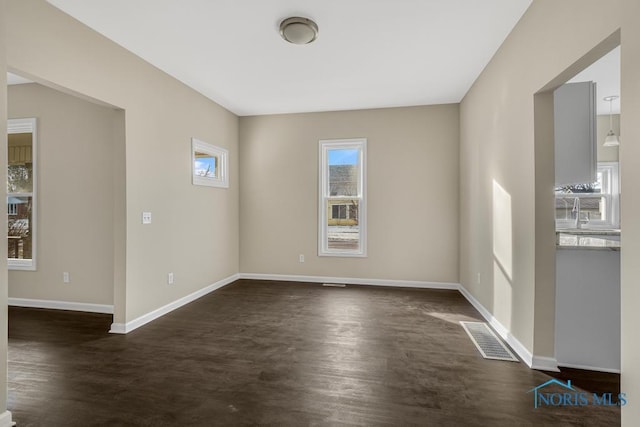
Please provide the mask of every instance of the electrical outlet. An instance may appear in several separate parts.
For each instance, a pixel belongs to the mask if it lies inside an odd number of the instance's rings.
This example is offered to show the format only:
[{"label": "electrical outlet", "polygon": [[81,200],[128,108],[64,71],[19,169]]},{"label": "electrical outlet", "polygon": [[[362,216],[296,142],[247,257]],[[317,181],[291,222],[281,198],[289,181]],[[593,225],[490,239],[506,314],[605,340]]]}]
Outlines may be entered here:
[{"label": "electrical outlet", "polygon": [[174,284],[174,273],[170,272],[167,276],[167,283],[170,285]]},{"label": "electrical outlet", "polygon": [[70,283],[70,277],[69,272],[63,272],[63,282],[66,283]]},{"label": "electrical outlet", "polygon": [[299,261],[300,263],[304,263],[305,262],[305,258],[304,254],[300,254],[299,257]]},{"label": "electrical outlet", "polygon": [[481,284],[481,273],[477,273],[477,283],[478,285]]}]

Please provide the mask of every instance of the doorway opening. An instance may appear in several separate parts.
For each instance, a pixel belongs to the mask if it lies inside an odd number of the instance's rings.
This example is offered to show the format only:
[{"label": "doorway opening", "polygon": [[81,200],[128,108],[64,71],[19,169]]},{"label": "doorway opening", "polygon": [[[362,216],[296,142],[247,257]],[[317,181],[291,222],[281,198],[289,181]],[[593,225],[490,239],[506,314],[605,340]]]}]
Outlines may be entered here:
[{"label": "doorway opening", "polygon": [[[610,129],[619,135],[620,111],[617,105],[610,111],[610,103],[603,99],[614,95],[620,97],[620,32],[617,31],[606,39],[535,94],[536,216],[536,301],[535,327],[536,333],[554,337],[555,361],[559,366],[610,372],[620,372],[620,319],[619,208],[615,206],[619,198],[618,157],[617,148],[603,146]],[[563,143],[557,129],[565,125],[559,122],[554,100],[554,91],[566,84],[577,85],[593,81],[593,172],[592,179],[564,182],[557,182],[558,170],[571,167],[566,160],[556,161],[557,145]]]},{"label": "doorway opening", "polygon": [[[8,73],[7,102],[9,125],[7,157],[9,195],[7,202],[9,256],[8,289],[8,305],[114,314],[115,277],[118,273],[116,260],[120,253],[119,242],[124,240],[124,225],[120,218],[124,216],[124,176],[120,180],[118,171],[124,169],[124,110],[14,74]],[[28,142],[20,125],[31,124]]]}]

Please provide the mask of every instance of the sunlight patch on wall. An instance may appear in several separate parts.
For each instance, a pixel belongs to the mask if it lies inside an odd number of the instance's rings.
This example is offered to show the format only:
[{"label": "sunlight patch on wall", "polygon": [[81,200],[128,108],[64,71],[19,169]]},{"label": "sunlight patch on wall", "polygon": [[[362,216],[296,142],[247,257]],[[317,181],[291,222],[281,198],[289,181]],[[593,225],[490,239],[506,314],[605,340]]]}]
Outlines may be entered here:
[{"label": "sunlight patch on wall", "polygon": [[504,270],[498,261],[494,259],[493,268],[493,281],[494,279],[493,293],[494,297],[493,312],[494,317],[500,321],[500,322],[506,329],[511,330],[512,308],[512,285]]},{"label": "sunlight patch on wall", "polygon": [[512,207],[510,194],[494,180],[493,183],[493,211],[492,215],[493,235],[493,277],[494,315],[507,329],[511,330],[512,306],[512,281],[513,277],[512,264],[513,260],[512,245]]},{"label": "sunlight patch on wall", "polygon": [[512,250],[512,215],[511,196],[494,179],[493,184],[493,253],[496,260],[501,266],[508,279],[512,281],[512,261],[513,257]]}]

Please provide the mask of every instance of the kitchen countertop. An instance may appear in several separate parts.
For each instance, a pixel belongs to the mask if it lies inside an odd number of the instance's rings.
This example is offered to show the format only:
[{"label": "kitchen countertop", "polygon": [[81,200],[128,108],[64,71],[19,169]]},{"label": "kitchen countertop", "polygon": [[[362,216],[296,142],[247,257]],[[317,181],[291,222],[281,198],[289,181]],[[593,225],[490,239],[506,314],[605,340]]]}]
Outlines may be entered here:
[{"label": "kitchen countertop", "polygon": [[608,230],[569,229],[565,230],[556,230],[556,244],[558,249],[577,249],[600,250],[620,251],[620,230]]}]

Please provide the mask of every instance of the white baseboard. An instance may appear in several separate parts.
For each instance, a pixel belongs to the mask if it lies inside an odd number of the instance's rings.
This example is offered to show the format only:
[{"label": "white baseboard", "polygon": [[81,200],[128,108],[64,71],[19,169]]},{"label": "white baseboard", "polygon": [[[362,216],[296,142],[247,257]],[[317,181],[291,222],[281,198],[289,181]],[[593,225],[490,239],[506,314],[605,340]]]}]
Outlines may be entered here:
[{"label": "white baseboard", "polygon": [[559,365],[556,359],[551,357],[537,356],[534,355],[530,367],[533,369],[544,371],[559,372]]},{"label": "white baseboard", "polygon": [[575,369],[595,371],[602,372],[617,374],[621,374],[621,370],[619,369],[604,368],[582,365],[559,363],[558,366],[567,368],[571,368]]},{"label": "white baseboard", "polygon": [[208,286],[170,303],[164,306],[152,311],[124,324],[122,323],[112,323],[110,333],[124,334],[128,333],[164,315],[197,299],[226,285],[232,283],[240,278],[240,274],[235,274]]},{"label": "white baseboard", "polygon": [[15,424],[12,420],[12,415],[10,411],[4,411],[0,416],[0,427],[11,427],[15,425]]},{"label": "white baseboard", "polygon": [[76,311],[99,313],[109,314],[113,314],[114,309],[113,305],[107,305],[87,303],[82,303],[62,301],[16,298],[8,298],[8,305],[10,306],[34,308],[39,308]]},{"label": "white baseboard", "polygon": [[334,283],[358,285],[384,286],[393,287],[421,288],[428,289],[441,289],[458,290],[460,286],[458,283],[397,280],[377,279],[351,278],[339,277],[317,276],[295,275],[261,274],[255,273],[240,273],[240,279],[282,281],[305,282],[324,283]]},{"label": "white baseboard", "polygon": [[459,291],[483,317],[489,324],[501,337],[518,355],[523,361],[528,366],[532,369],[542,370],[546,371],[559,372],[557,362],[554,358],[535,356],[516,338],[512,335],[510,331],[495,318],[464,286],[459,285]]}]

